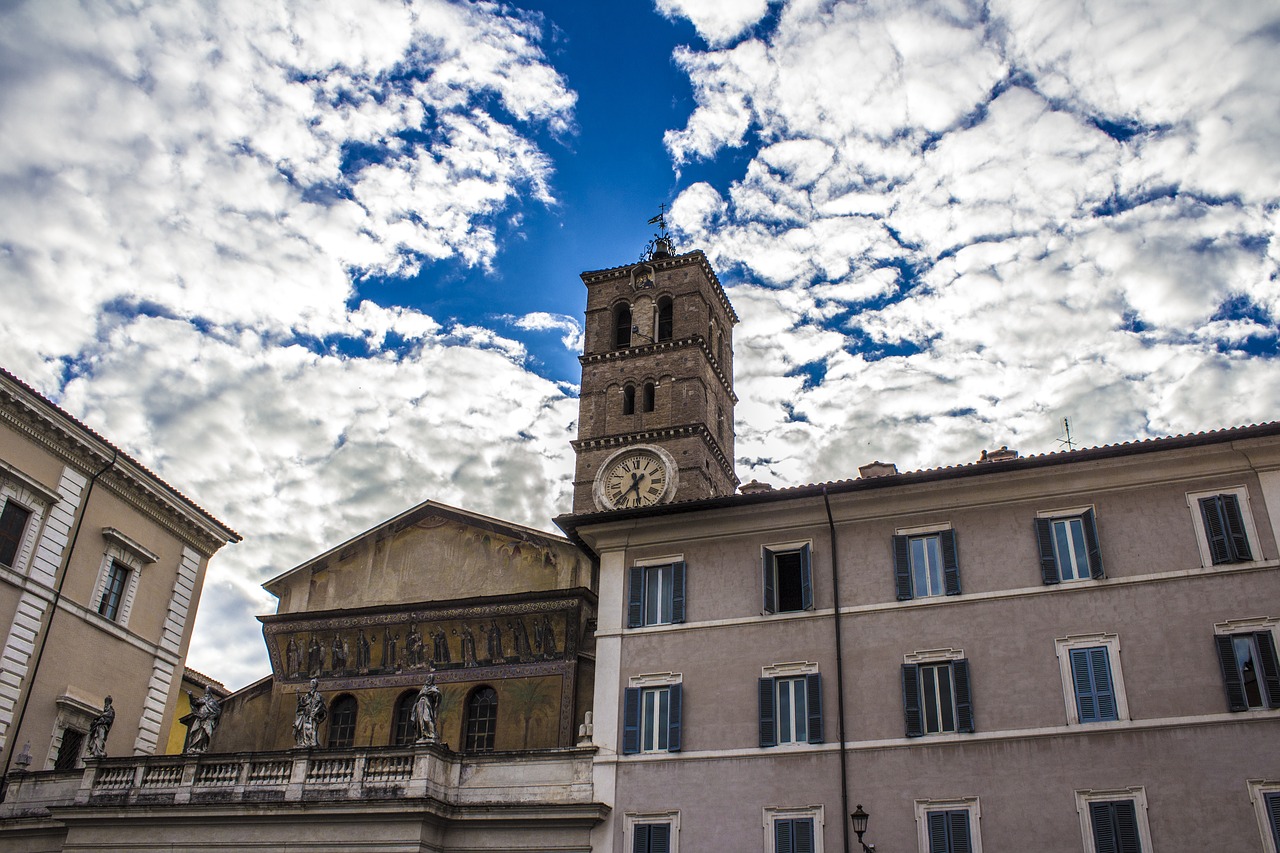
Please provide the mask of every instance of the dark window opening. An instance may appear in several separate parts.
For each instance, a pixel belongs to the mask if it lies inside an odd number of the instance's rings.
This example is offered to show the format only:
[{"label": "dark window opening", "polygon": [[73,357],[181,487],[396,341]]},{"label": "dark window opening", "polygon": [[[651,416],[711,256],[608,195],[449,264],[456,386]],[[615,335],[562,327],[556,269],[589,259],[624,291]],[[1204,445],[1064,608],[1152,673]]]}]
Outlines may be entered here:
[{"label": "dark window opening", "polygon": [[397,700],[394,712],[392,730],[392,745],[399,746],[407,746],[413,743],[414,737],[411,719],[411,714],[417,695],[416,691],[409,690],[403,693]]},{"label": "dark window opening", "polygon": [[631,346],[632,328],[632,313],[629,305],[624,304],[617,307],[614,312],[614,348],[619,349]]},{"label": "dark window opening", "polygon": [[129,568],[113,560],[108,572],[108,576],[98,608],[98,613],[108,619],[114,621],[119,617],[122,603],[130,572]]},{"label": "dark window opening", "polygon": [[490,687],[480,687],[475,690],[468,701],[465,728],[465,750],[471,752],[491,752],[495,749],[496,726],[498,698],[495,690]]},{"label": "dark window opening", "polygon": [[10,500],[5,502],[3,511],[0,515],[0,565],[13,566],[16,560],[25,528],[31,512]]},{"label": "dark window opening", "polygon": [[55,761],[54,770],[74,770],[78,763],[85,733],[74,729],[68,728],[63,731],[61,743]]},{"label": "dark window opening", "polygon": [[799,552],[779,553],[775,557],[777,572],[777,608],[779,612],[804,610],[801,574],[801,556]]},{"label": "dark window opening", "polygon": [[623,388],[623,396],[622,415],[633,415],[635,412],[635,387],[629,385]]},{"label": "dark window opening", "polygon": [[656,396],[656,391],[654,383],[645,383],[643,390],[643,408],[645,412],[653,412],[655,408]]},{"label": "dark window opening", "polygon": [[662,297],[658,302],[657,336],[656,341],[670,341],[673,336],[673,300],[669,297]]},{"label": "dark window opening", "polygon": [[329,748],[343,748],[353,746],[354,740],[357,711],[357,703],[355,698],[349,694],[345,694],[334,700],[331,709],[328,744]]}]

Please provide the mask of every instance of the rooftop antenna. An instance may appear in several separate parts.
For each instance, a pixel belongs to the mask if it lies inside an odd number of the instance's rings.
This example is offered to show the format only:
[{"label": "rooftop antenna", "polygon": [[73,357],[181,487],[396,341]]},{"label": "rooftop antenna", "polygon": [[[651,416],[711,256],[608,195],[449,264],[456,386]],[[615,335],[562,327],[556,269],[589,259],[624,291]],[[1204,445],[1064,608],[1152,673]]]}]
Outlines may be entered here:
[{"label": "rooftop antenna", "polygon": [[1075,445],[1072,438],[1070,425],[1068,418],[1063,418],[1063,426],[1065,434],[1065,438],[1061,438],[1057,440],[1060,445],[1064,445],[1068,451],[1073,450]]},{"label": "rooftop antenna", "polygon": [[648,261],[664,259],[672,255],[672,241],[668,229],[665,217],[667,207],[666,203],[661,203],[658,215],[649,219],[647,224],[658,226],[658,230],[648,242],[641,256],[641,261]]}]

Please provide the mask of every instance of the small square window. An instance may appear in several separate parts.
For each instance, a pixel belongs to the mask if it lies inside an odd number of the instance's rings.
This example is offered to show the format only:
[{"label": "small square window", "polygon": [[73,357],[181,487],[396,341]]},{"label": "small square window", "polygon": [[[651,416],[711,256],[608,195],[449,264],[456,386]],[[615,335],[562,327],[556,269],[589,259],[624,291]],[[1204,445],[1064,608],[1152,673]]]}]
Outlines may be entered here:
[{"label": "small square window", "polygon": [[686,565],[682,560],[664,564],[634,566],[629,570],[628,585],[628,627],[681,623],[685,620],[685,585]]},{"label": "small square window", "polygon": [[824,824],[823,807],[819,805],[794,808],[779,808],[771,807],[764,810],[765,842],[764,853],[822,853],[824,847],[823,830]]},{"label": "small square window", "polygon": [[958,564],[958,551],[955,530],[949,529],[929,532],[919,533],[901,531],[893,537],[894,571],[897,600],[961,594]]},{"label": "small square window", "polygon": [[679,853],[679,811],[670,811],[661,813],[637,814],[624,815],[624,823],[625,853]]},{"label": "small square window", "polygon": [[765,548],[763,552],[763,608],[766,613],[794,612],[813,609],[813,599],[810,560],[811,549],[808,543],[794,548]]},{"label": "small square window", "polygon": [[1150,853],[1151,847],[1145,792],[1141,786],[1111,791],[1077,791],[1076,796],[1086,853]]},{"label": "small square window", "polygon": [[972,797],[949,800],[916,800],[915,807],[920,853],[981,853],[982,848],[979,829],[980,815],[978,798]]}]

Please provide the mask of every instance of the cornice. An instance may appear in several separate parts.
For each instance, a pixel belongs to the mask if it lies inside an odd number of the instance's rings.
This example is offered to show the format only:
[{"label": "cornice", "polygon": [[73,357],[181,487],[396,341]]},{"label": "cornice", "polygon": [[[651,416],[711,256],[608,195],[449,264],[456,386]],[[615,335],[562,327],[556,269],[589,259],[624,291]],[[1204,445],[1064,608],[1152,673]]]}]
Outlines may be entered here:
[{"label": "cornice", "polygon": [[640,266],[649,266],[656,270],[675,269],[693,264],[700,266],[707,278],[713,286],[713,290],[732,324],[737,324],[739,320],[714,270],[702,250],[694,250],[690,252],[661,259],[646,260],[609,269],[583,272],[580,276],[586,286],[621,278],[628,275],[633,268]]},{"label": "cornice", "polygon": [[86,475],[106,469],[99,482],[135,509],[208,557],[228,542],[239,542],[241,537],[116,447],[22,383],[6,371],[0,370],[0,422]]},{"label": "cornice", "polygon": [[588,439],[572,440],[571,444],[578,454],[588,451],[620,448],[635,444],[664,442],[686,437],[700,437],[708,447],[713,457],[730,478],[736,488],[739,482],[731,462],[725,455],[714,435],[704,424],[686,424],[663,428],[604,436]]},{"label": "cornice", "polygon": [[713,372],[721,383],[723,388],[735,405],[739,401],[732,388],[731,381],[706,343],[705,335],[696,334],[681,339],[651,343],[598,353],[579,356],[580,365],[584,368],[591,365],[622,361],[644,357],[668,350],[673,350],[696,346],[703,352]]}]

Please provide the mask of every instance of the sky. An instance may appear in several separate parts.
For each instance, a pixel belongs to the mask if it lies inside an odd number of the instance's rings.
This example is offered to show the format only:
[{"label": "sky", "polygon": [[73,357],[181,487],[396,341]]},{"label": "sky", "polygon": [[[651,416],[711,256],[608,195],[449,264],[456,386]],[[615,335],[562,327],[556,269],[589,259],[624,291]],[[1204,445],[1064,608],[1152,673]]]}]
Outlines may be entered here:
[{"label": "sky", "polygon": [[971,462],[1002,444],[1026,454],[1060,451],[1066,418],[1078,447],[1267,421],[1280,417],[1280,0],[863,0],[542,0],[501,4],[455,0],[0,1],[0,363],[133,455],[245,537],[211,560],[188,663],[235,689],[269,672],[257,615],[275,611],[260,583],[428,498],[543,529],[570,507],[584,292],[579,273],[635,262],[654,230],[646,222],[665,203],[678,251],[704,250],[742,320],[735,330],[737,475],[782,486],[846,478],[874,459],[911,470]]}]

